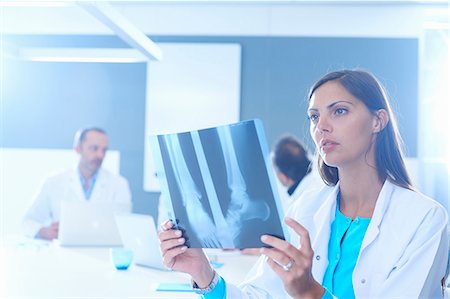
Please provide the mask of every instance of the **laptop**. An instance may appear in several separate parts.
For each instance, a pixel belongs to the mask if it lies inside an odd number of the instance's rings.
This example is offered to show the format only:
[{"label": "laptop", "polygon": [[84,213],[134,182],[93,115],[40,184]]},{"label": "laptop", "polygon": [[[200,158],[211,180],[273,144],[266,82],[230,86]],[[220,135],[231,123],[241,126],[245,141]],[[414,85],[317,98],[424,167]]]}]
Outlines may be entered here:
[{"label": "laptop", "polygon": [[134,263],[137,265],[149,267],[163,270],[167,270],[162,261],[156,227],[152,216],[147,215],[135,214],[116,214],[115,218],[120,235],[123,241],[123,246],[130,249],[134,252]]},{"label": "laptop", "polygon": [[58,239],[60,246],[121,246],[122,242],[114,219],[115,207],[111,202],[68,201],[62,201],[61,206],[60,223],[59,228]]}]

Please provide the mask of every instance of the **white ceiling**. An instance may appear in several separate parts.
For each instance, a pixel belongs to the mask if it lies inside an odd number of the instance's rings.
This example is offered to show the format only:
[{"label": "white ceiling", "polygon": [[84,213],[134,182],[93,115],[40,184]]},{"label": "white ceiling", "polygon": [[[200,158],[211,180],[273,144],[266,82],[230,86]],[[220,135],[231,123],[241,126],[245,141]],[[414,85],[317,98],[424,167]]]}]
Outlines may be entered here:
[{"label": "white ceiling", "polygon": [[[423,25],[438,10],[448,12],[446,1],[408,1],[227,1],[114,1],[110,2],[113,7],[140,30],[147,35],[216,35],[289,36],[347,36],[370,37],[417,37],[421,34]],[[0,29],[1,33],[24,34],[84,34],[88,35],[99,34],[114,34],[111,29],[105,26],[73,1],[46,1],[0,1]]]}]

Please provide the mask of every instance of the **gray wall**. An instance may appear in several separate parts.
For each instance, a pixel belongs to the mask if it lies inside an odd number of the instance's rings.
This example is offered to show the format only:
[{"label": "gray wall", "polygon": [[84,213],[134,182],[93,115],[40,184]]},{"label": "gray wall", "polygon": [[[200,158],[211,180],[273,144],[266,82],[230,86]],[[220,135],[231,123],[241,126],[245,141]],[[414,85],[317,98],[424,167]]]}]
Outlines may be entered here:
[{"label": "gray wall", "polygon": [[[0,141],[2,147],[71,148],[73,132],[79,127],[91,124],[104,127],[110,135],[111,148],[121,151],[121,173],[129,180],[133,195],[135,212],[156,214],[157,194],[142,191],[146,68],[144,64],[52,63],[24,62],[7,59],[4,64],[2,121],[3,135]],[[413,39],[277,37],[201,37],[151,36],[157,42],[225,42],[240,43],[242,47],[241,119],[259,118],[263,120],[268,140],[271,146],[282,133],[289,132],[296,134],[312,149],[312,143],[309,136],[306,115],[306,93],[311,84],[323,74],[334,69],[360,67],[372,71],[385,84],[393,99],[394,108],[399,118],[400,129],[406,144],[408,156],[417,156],[418,49],[418,41]],[[67,47],[126,47],[122,41],[112,36],[6,36],[6,40],[20,46]]]}]

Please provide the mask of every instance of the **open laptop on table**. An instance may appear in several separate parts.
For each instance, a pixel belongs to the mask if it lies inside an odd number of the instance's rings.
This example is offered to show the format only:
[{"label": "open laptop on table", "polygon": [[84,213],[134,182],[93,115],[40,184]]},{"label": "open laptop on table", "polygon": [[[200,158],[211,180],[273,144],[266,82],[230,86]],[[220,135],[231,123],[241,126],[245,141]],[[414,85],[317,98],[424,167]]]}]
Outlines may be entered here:
[{"label": "open laptop on table", "polygon": [[117,214],[115,217],[118,229],[123,242],[123,246],[130,249],[134,252],[134,264],[163,270],[167,270],[163,263],[159,247],[159,242],[155,225],[153,218],[149,215],[133,214]]},{"label": "open laptop on table", "polygon": [[118,232],[114,217],[115,211],[114,205],[109,202],[70,201],[62,201],[61,206],[60,223],[59,228],[58,239],[60,246],[122,246],[122,241]]}]

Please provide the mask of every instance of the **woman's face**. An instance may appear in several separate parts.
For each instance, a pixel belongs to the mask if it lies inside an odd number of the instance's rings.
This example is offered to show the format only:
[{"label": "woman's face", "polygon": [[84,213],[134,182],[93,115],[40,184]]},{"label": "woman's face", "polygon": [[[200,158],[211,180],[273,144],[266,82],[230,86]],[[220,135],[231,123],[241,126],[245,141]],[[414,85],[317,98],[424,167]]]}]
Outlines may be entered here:
[{"label": "woman's face", "polygon": [[348,92],[341,84],[336,81],[329,81],[317,89],[313,94],[310,100],[308,114],[310,121],[310,133],[322,158],[327,165],[340,168],[353,165],[360,163],[374,165],[374,155],[372,145],[376,137],[374,131],[374,127],[376,123],[376,117],[368,109],[363,102]]}]

